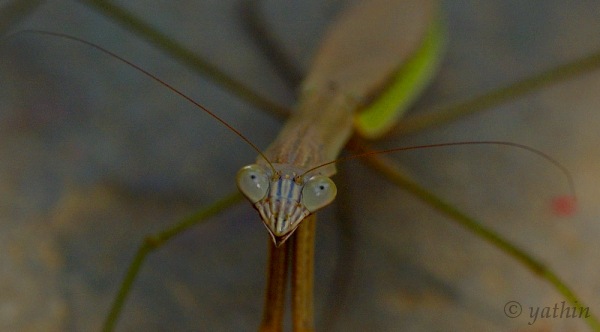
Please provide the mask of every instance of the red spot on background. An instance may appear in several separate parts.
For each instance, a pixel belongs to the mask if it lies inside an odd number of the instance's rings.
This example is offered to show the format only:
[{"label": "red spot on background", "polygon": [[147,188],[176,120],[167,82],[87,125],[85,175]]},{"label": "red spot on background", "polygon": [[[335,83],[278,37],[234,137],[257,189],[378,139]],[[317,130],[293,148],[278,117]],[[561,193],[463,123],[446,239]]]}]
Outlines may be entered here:
[{"label": "red spot on background", "polygon": [[553,214],[557,216],[562,217],[572,216],[576,212],[577,208],[577,202],[574,196],[563,195],[561,196],[557,196],[552,199],[551,205]]}]

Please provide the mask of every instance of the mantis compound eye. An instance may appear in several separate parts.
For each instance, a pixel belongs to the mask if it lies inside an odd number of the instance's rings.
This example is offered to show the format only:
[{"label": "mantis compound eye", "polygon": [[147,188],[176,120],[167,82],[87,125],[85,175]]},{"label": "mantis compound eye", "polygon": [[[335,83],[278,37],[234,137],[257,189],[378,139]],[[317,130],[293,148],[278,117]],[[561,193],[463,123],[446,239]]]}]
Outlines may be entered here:
[{"label": "mantis compound eye", "polygon": [[253,164],[244,167],[238,171],[236,178],[237,185],[239,189],[253,204],[265,197],[269,189],[269,176],[260,166]]},{"label": "mantis compound eye", "polygon": [[337,193],[337,188],[332,180],[325,176],[318,175],[311,178],[306,182],[302,191],[302,203],[310,212],[314,212],[319,209],[331,203],[334,199]]}]

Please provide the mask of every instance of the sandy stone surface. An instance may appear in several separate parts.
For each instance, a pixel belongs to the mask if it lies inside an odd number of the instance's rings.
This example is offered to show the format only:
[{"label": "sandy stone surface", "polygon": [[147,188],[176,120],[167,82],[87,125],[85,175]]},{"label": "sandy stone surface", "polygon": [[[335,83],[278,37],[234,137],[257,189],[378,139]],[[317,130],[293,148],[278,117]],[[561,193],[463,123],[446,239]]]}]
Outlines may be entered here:
[{"label": "sandy stone surface", "polygon": [[[21,35],[0,46],[0,331],[98,331],[128,263],[142,238],[235,190],[234,175],[238,168],[253,161],[255,153],[236,137],[168,91],[120,63],[85,46],[48,37]],[[458,227],[357,162],[349,162],[339,177],[340,201],[321,216],[317,251],[316,314],[319,330],[381,331],[580,331],[586,328],[580,319],[540,318],[530,326],[530,309],[561,306],[560,294],[503,253]],[[392,156],[424,185],[543,261],[572,286],[593,313],[600,314],[600,175],[600,129],[600,74],[598,70],[496,108],[426,132],[378,143],[380,148],[462,140],[502,140],[522,143],[547,151],[572,172],[580,202],[575,216],[561,217],[551,210],[552,199],[568,192],[565,180],[554,167],[535,156],[509,148],[463,147],[418,151]],[[241,204],[180,237],[149,258],[125,308],[118,330],[251,331],[257,328],[262,308],[267,236],[254,211],[246,204]],[[418,109],[471,97],[600,49],[599,2],[583,1],[465,1],[444,3],[450,35],[447,56],[438,77],[418,105]],[[172,83],[237,127],[259,146],[266,147],[280,124],[164,55],[108,19],[72,2],[54,1],[41,7],[14,30],[34,28],[72,34],[113,50]],[[294,96],[257,50],[240,20],[239,1],[213,1],[172,3],[126,2],[129,9],[266,96],[289,105]],[[263,8],[268,22],[305,67],[320,32],[340,4],[335,0],[293,8],[271,1]],[[506,318],[504,307],[510,300],[520,302],[524,313],[517,319]],[[340,251],[341,229],[352,228],[352,247]],[[336,209],[343,211],[344,221],[335,222]],[[340,267],[345,279],[334,272]]]}]

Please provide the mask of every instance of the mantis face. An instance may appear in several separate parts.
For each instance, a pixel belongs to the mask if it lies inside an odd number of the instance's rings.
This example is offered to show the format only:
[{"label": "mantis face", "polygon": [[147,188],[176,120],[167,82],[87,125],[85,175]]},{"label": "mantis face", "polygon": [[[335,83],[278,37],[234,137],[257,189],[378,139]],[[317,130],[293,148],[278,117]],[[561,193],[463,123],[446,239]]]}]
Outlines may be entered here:
[{"label": "mantis face", "polygon": [[336,186],[330,178],[322,175],[303,175],[302,170],[288,165],[274,164],[274,169],[261,165],[253,164],[243,167],[237,174],[237,186],[258,211],[276,246],[281,245],[291,236],[302,220],[312,213],[330,204],[335,198],[337,191]]}]

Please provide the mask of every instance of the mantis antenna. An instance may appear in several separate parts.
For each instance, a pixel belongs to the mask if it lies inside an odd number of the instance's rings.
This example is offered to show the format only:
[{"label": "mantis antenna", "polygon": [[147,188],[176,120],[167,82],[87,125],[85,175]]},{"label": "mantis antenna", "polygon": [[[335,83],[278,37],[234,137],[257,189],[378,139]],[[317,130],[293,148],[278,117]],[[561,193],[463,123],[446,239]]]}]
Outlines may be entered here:
[{"label": "mantis antenna", "polygon": [[111,51],[91,42],[66,34],[40,30],[22,30],[6,36],[6,40],[14,37],[20,34],[32,34],[52,36],[77,42],[91,47],[116,59],[126,64],[167,88],[205,112],[233,132],[245,142],[260,155],[275,173],[276,171],[272,164],[259,148],[237,129],[225,121],[220,117],[173,86],[151,73],[132,62]]}]

